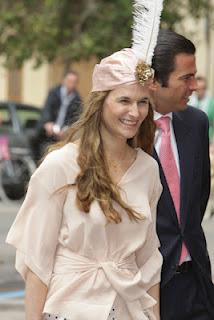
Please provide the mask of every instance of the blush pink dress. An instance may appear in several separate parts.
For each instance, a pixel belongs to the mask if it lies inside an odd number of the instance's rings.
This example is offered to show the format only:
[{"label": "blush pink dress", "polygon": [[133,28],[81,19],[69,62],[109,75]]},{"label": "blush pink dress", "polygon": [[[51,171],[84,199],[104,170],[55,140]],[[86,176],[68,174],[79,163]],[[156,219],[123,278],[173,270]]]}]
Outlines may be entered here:
[{"label": "blush pink dress", "polygon": [[76,188],[74,187],[68,191],[55,193],[55,191],[67,184],[73,184],[79,171],[77,163],[78,146],[70,143],[60,149],[50,153],[35,172],[30,181],[28,191],[24,202],[10,230],[6,241],[17,249],[16,254],[16,268],[25,280],[28,268],[32,270],[48,288],[48,293],[43,311],[45,316],[71,320],[105,320],[109,319],[124,320],[142,320],[155,319],[153,308],[156,303],[155,299],[149,295],[148,290],[160,282],[160,275],[162,263],[162,257],[159,251],[159,242],[156,232],[156,206],[162,190],[159,175],[159,170],[156,161],[142,150],[137,148],[137,158],[119,182],[122,197],[132,208],[143,215],[144,219],[137,222],[130,220],[125,211],[115,204],[122,217],[122,222],[118,224],[108,223],[97,201],[93,201],[89,214],[80,211],[76,205]]}]

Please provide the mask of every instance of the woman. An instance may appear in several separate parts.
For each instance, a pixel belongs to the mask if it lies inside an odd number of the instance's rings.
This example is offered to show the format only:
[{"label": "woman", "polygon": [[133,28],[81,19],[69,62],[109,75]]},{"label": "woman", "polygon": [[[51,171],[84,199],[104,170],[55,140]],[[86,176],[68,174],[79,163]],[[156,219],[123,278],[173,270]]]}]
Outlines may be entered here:
[{"label": "woman", "polygon": [[[107,319],[110,312],[110,319],[149,319],[158,319],[159,315],[158,306],[153,310],[158,297],[162,258],[158,250],[159,243],[155,231],[155,212],[161,189],[157,164],[150,155],[154,134],[153,113],[149,101],[148,85],[141,86],[138,82],[116,86],[112,91],[93,92],[87,109],[81,120],[71,129],[67,140],[57,145],[53,151],[49,153],[32,177],[26,198],[8,235],[7,242],[17,247],[16,267],[26,281],[26,320],[42,320],[42,311],[46,314],[44,319],[50,319],[49,315],[69,319]],[[129,50],[122,50],[118,56],[130,54]],[[80,139],[76,139],[78,133]]]},{"label": "woman", "polygon": [[156,207],[162,188],[159,177],[158,165],[150,155],[152,149],[155,129],[152,109],[149,102],[149,85],[152,78],[152,69],[144,62],[140,61],[134,49],[124,49],[103,60],[95,68],[93,76],[93,87],[88,105],[81,119],[71,128],[66,140],[53,147],[31,178],[26,198],[8,235],[7,242],[17,248],[16,267],[26,282],[26,320],[56,319],[81,320],[95,319],[104,320],[155,320],[159,319],[159,287],[162,258],[158,250],[159,244],[155,229],[156,221]]}]

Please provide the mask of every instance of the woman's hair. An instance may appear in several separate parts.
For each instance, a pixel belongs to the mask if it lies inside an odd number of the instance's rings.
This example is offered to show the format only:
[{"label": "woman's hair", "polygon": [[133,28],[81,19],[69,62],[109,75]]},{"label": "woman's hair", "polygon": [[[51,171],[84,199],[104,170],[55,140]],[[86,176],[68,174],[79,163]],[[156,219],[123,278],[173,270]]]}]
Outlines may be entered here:
[{"label": "woman's hair", "polygon": [[[140,214],[131,209],[122,199],[119,191],[119,187],[113,182],[110,176],[107,163],[104,154],[103,146],[100,129],[103,105],[106,98],[109,92],[95,92],[90,94],[88,103],[80,119],[72,127],[68,129],[66,137],[63,141],[51,146],[47,152],[60,148],[70,142],[73,142],[79,139],[79,152],[77,160],[80,170],[75,182],[73,185],[67,185],[61,189],[70,188],[73,186],[77,186],[77,194],[76,199],[78,208],[86,213],[89,213],[91,204],[96,199],[108,221],[118,223],[122,220],[119,212],[114,206],[114,202],[125,210],[131,220],[136,220],[144,218]],[[153,111],[150,104],[148,115],[141,125],[138,132],[137,136],[132,139],[128,140],[128,144],[133,147],[139,147],[149,154],[152,152],[155,129],[155,125],[153,121]]]}]

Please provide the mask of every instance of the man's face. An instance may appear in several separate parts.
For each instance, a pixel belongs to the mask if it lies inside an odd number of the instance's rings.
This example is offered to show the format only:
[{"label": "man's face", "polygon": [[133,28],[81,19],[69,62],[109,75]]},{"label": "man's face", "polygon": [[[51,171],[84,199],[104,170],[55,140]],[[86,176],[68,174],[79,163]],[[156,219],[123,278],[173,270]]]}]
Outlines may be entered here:
[{"label": "man's face", "polygon": [[206,88],[207,90],[206,85],[206,81],[202,80],[198,80],[197,83],[197,90],[196,90],[199,100],[203,99],[206,93]]},{"label": "man's face", "polygon": [[77,87],[78,82],[78,78],[77,75],[70,73],[72,74],[68,74],[65,78],[63,82],[64,85],[67,89],[68,93],[70,93],[76,89]]},{"label": "man's face", "polygon": [[196,90],[197,86],[195,77],[196,71],[196,66],[195,55],[190,54],[180,53],[175,58],[175,62],[174,71],[170,74],[167,87],[163,87],[159,82],[155,81],[155,86],[152,90],[153,92],[152,96],[156,111],[160,113],[165,114],[171,112],[181,111],[186,109],[189,98],[194,90]]}]

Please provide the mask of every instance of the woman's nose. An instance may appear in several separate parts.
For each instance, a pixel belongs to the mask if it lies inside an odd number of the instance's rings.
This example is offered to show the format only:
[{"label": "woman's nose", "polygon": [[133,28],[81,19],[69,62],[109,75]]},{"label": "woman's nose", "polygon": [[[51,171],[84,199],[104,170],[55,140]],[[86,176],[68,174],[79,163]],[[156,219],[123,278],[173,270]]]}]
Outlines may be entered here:
[{"label": "woman's nose", "polygon": [[129,109],[129,114],[136,118],[138,118],[139,114],[139,112],[137,103],[133,103],[135,104],[132,104],[130,110]]}]

